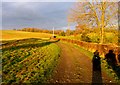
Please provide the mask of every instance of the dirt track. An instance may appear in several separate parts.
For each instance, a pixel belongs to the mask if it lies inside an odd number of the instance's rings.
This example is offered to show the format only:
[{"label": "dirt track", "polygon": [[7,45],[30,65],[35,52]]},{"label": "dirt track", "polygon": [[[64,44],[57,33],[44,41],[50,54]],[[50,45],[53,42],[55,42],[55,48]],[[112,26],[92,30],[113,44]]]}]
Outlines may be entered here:
[{"label": "dirt track", "polygon": [[57,67],[53,73],[53,75],[51,79],[49,80],[48,81],[48,82],[53,83],[112,83],[115,82],[111,79],[113,78],[108,77],[105,72],[101,71],[102,72],[96,71],[92,71],[92,64],[91,59],[79,51],[79,48],[77,48],[72,45],[66,44],[61,42],[57,42],[59,43],[55,43],[61,48],[61,57],[60,55],[59,63]]}]

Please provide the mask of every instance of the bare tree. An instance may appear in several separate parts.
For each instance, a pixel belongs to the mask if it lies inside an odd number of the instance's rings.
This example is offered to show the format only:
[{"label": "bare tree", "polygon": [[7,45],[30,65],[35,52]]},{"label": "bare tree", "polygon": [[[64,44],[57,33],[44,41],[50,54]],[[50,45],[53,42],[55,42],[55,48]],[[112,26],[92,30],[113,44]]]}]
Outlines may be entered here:
[{"label": "bare tree", "polygon": [[79,25],[84,24],[93,28],[93,27],[97,27],[99,30],[100,38],[101,36],[100,43],[103,43],[104,32],[104,28],[111,28],[109,27],[116,25],[117,27],[118,23],[118,3],[116,2],[108,2],[101,0],[103,1],[99,0],[94,0],[94,2],[76,2],[76,3],[73,9],[71,9],[69,14],[68,17],[68,22],[75,22]]}]

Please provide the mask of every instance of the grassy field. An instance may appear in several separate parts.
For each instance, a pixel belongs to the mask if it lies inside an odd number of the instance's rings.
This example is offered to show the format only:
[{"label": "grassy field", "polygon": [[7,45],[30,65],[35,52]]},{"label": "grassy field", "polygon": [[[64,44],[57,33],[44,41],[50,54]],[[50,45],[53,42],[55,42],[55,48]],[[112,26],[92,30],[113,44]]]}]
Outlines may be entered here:
[{"label": "grassy field", "polygon": [[53,41],[42,40],[42,39],[31,38],[29,39],[15,40],[9,41],[5,41],[4,45],[2,47],[2,71],[3,69],[2,76],[3,74],[2,79],[3,83],[8,83],[10,84],[14,82],[19,83],[36,83],[45,82],[45,81],[51,74],[53,70],[57,63],[59,57],[60,49]]},{"label": "grassy field", "polygon": [[3,40],[16,40],[28,38],[49,38],[53,35],[51,34],[43,33],[39,33],[35,32],[37,33],[33,32],[25,32],[21,31],[7,30],[0,30],[0,41]]},{"label": "grassy field", "polygon": [[32,83],[45,82],[46,80],[51,74],[57,63],[59,57],[60,49],[56,44],[53,43],[56,41],[49,41],[49,39],[52,35],[53,34],[42,33],[32,32],[28,32],[9,30],[0,30],[0,41],[2,41],[3,46],[0,46],[0,52],[2,49],[2,76],[2,82],[5,83],[14,83],[12,82],[21,83]]},{"label": "grassy field", "polygon": [[[57,42],[55,41],[51,41],[49,40],[52,35],[52,34],[43,33],[27,32],[20,31],[6,30],[1,30],[0,33],[0,41],[2,41],[3,46],[0,46],[0,54],[2,54],[2,81],[5,83],[33,83],[46,82],[47,78],[52,74],[52,72],[56,66],[59,58],[60,52],[60,48],[53,42]],[[91,58],[92,60],[93,53],[87,51],[82,48],[77,46],[78,45],[73,45],[77,48],[81,48],[78,50],[80,51]],[[63,37],[59,36],[57,37],[61,38],[76,39],[79,40],[79,36],[76,36],[76,38],[73,37],[75,36],[67,36]],[[115,72],[114,73],[112,69],[111,74],[117,79],[115,80],[120,80],[119,75],[116,75]],[[106,69],[108,69],[104,61],[105,60],[102,60],[103,64],[105,64]],[[115,69],[119,70],[118,68]],[[1,70],[0,73],[1,75]],[[108,73],[110,73],[109,71]]]}]

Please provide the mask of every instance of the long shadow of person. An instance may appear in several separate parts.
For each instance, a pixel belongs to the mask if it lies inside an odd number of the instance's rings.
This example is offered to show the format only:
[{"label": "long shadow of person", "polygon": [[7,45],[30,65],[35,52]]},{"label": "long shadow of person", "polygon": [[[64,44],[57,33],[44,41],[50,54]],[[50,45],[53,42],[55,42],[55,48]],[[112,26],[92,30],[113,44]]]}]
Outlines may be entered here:
[{"label": "long shadow of person", "polygon": [[[109,51],[105,56],[106,62],[107,60],[108,66],[109,68],[113,69],[119,79],[120,79],[120,66],[117,65],[117,61],[115,53],[113,53],[113,50],[109,50]],[[119,58],[119,55],[118,56]]]},{"label": "long shadow of person", "polygon": [[113,50],[109,50],[109,51],[105,56],[105,58],[109,66],[112,67],[113,71],[114,70],[117,64],[116,56],[114,52],[113,54]]},{"label": "long shadow of person", "polygon": [[120,64],[120,52],[118,55],[118,60]]},{"label": "long shadow of person", "polygon": [[94,53],[94,55],[92,61],[93,65],[92,78],[92,85],[97,84],[102,84],[102,78],[101,74],[102,76],[101,71],[101,64],[98,50],[97,49]]}]

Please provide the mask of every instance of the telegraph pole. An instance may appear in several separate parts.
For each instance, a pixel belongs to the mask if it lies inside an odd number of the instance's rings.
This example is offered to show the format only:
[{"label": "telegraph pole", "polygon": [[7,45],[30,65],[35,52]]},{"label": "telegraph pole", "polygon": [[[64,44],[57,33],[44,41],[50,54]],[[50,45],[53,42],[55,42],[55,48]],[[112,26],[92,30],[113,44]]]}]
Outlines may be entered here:
[{"label": "telegraph pole", "polygon": [[54,36],[54,26],[53,28],[53,38]]}]

